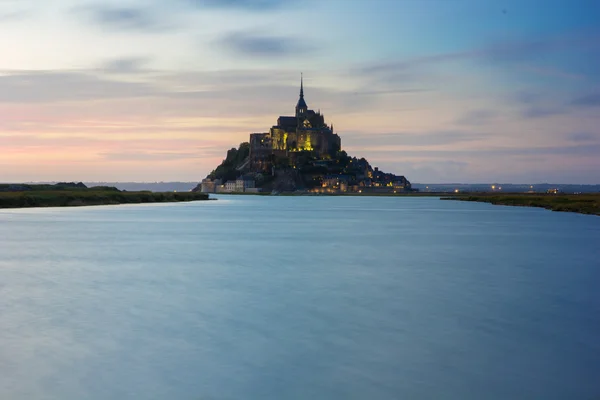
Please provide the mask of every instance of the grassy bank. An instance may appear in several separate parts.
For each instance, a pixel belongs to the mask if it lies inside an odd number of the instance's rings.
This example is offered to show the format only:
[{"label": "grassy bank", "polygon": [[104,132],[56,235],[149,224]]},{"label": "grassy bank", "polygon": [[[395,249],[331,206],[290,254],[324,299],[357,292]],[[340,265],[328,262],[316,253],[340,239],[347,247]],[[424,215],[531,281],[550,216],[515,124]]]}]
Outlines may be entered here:
[{"label": "grassy bank", "polygon": [[8,191],[0,192],[0,208],[48,207],[86,206],[143,203],[180,202],[203,200],[208,200],[208,194],[189,192],[128,192],[122,191],[112,188],[102,188],[100,189],[90,188],[67,190],[36,190],[34,187],[32,190],[16,191]]},{"label": "grassy bank", "polygon": [[466,201],[485,202],[497,205],[534,207],[540,207],[554,211],[582,213],[583,214],[600,215],[600,193],[580,194],[530,194],[526,193],[506,194],[480,193],[482,194],[454,195],[440,198],[443,200],[455,200]]}]

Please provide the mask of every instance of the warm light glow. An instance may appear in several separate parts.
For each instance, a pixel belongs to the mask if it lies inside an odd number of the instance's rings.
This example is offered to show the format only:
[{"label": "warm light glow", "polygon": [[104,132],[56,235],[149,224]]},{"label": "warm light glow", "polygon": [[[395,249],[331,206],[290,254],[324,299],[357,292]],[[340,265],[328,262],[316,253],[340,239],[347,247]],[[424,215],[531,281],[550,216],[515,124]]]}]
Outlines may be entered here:
[{"label": "warm light glow", "polygon": [[459,189],[455,189],[455,191],[453,192],[458,193],[459,191]]},{"label": "warm light glow", "polygon": [[[303,125],[307,111],[302,106],[298,135],[311,135],[292,146],[292,137],[273,125],[278,116],[292,116],[298,98],[299,70],[297,64],[259,56],[260,45],[235,52],[237,33],[249,43],[269,44],[269,35],[285,34],[287,20],[307,21],[300,44],[314,44],[331,57],[303,57],[304,69],[312,71],[305,95],[309,105],[328,107],[326,130],[336,131],[330,121],[336,119],[343,149],[393,173],[405,175],[411,182],[503,182],[554,181],[596,183],[600,160],[581,139],[597,139],[597,117],[584,100],[598,83],[593,68],[587,68],[590,37],[580,32],[574,17],[568,20],[577,40],[553,22],[548,24],[548,40],[563,43],[582,40],[565,55],[562,46],[549,45],[544,64],[533,54],[523,54],[518,67],[500,79],[487,68],[494,57],[481,57],[497,50],[495,24],[483,24],[486,7],[468,7],[472,12],[457,12],[451,2],[315,2],[309,7],[271,7],[284,0],[259,1],[270,11],[257,14],[250,1],[183,1],[188,7],[172,7],[165,2],[153,2],[141,16],[169,31],[184,9],[191,21],[204,18],[203,35],[222,42],[223,46],[213,46],[212,39],[198,42],[195,24],[181,24],[173,34],[154,35],[139,31],[139,20],[111,20],[103,17],[101,6],[74,14],[68,11],[81,3],[75,0],[59,0],[60,6],[51,13],[35,12],[21,19],[31,1],[0,1],[0,17],[14,13],[20,18],[2,21],[6,30],[2,71],[4,99],[1,104],[2,181],[78,180],[197,181],[220,164],[229,149],[248,139],[249,132],[270,132],[275,142],[263,141],[279,150],[323,148],[331,143],[319,140],[320,117]],[[461,34],[450,38],[452,50],[443,39],[419,42],[417,52],[396,53],[396,47],[388,44],[394,37],[416,35],[438,37],[443,27],[427,26],[428,32],[411,20],[411,15],[430,15],[432,11],[452,14],[451,20],[466,28]],[[534,8],[512,19],[515,31],[524,33],[508,47],[531,43],[531,27],[539,22]],[[538,93],[526,107],[516,101],[497,101],[505,96],[507,86],[512,94],[524,92]],[[343,18],[325,19],[332,36],[307,26],[321,24],[321,15],[338,15],[341,3],[348,9]],[[37,35],[50,29],[60,48],[40,45]],[[357,58],[348,35],[360,37],[369,51]],[[407,76],[419,76],[417,83],[395,79],[398,57]],[[544,112],[555,102],[573,103],[573,112]],[[256,36],[252,22],[258,17],[267,31]],[[403,91],[407,86],[419,86],[422,81],[434,90]],[[373,31],[362,21],[376,19],[382,28]],[[460,132],[448,127],[449,121],[460,121]],[[220,7],[194,7],[189,4],[215,3]],[[547,16],[554,21],[562,21],[558,11]],[[566,3],[559,7],[567,14],[574,8]],[[130,1],[128,7],[136,8],[146,2]],[[157,22],[147,14],[164,13]],[[11,46],[12,37],[20,37],[19,46]],[[500,57],[506,57],[511,50],[500,49]],[[230,27],[241,29],[231,36]],[[451,81],[442,71],[451,71]]]}]

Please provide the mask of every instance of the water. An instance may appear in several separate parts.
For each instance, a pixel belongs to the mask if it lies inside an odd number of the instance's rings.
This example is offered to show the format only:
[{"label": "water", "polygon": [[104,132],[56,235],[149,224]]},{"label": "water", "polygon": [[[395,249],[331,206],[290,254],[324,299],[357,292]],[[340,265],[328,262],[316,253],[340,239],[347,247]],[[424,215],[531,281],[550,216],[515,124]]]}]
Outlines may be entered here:
[{"label": "water", "polygon": [[0,210],[0,399],[106,400],[111,399],[600,399],[600,218],[535,209],[492,206],[487,204],[440,201],[434,198],[222,197],[219,201],[182,204],[15,210]]}]

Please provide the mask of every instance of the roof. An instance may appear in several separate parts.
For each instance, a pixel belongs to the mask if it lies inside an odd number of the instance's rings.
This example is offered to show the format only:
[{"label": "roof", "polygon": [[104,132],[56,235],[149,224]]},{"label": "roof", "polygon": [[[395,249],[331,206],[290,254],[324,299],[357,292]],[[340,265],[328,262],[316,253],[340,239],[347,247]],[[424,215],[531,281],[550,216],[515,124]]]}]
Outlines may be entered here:
[{"label": "roof", "polygon": [[280,116],[278,119],[278,123],[280,127],[296,126],[298,122],[297,123],[297,118],[294,116]]},{"label": "roof", "polygon": [[299,99],[296,107],[298,108],[302,108],[306,109],[308,107],[303,97],[300,97]]},{"label": "roof", "polygon": [[303,84],[303,78],[301,73],[301,84],[299,98],[296,108],[302,108],[307,109],[308,107],[304,99]]}]

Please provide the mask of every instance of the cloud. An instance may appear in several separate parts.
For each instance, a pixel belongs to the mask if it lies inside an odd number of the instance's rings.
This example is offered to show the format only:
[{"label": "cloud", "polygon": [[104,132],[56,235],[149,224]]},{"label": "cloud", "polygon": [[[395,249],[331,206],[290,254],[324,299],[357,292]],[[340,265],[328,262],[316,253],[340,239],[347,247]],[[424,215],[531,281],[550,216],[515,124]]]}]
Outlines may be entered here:
[{"label": "cloud", "polygon": [[530,105],[538,102],[544,99],[543,95],[539,93],[535,93],[528,91],[519,91],[510,95],[507,100],[509,104],[516,102],[520,104]]},{"label": "cloud", "polygon": [[531,72],[541,76],[573,80],[580,80],[584,78],[584,75],[577,73],[566,72],[556,68],[547,66],[539,67],[541,66],[529,66],[527,65],[523,67],[523,70]]},{"label": "cloud", "polygon": [[511,42],[509,43],[490,43],[482,47],[468,50],[427,55],[410,59],[385,62],[367,66],[360,69],[362,73],[369,74],[404,71],[420,68],[433,65],[434,66],[444,63],[463,61],[481,61],[494,64],[517,61],[528,58],[552,47],[544,42]]},{"label": "cloud", "polygon": [[357,96],[366,95],[378,95],[399,94],[412,94],[414,93],[429,92],[433,90],[429,89],[421,89],[413,88],[415,89],[405,88],[396,88],[398,89],[378,90],[360,90],[352,92],[352,95],[359,95]]},{"label": "cloud", "polygon": [[492,64],[497,64],[521,62],[525,60],[529,61],[542,55],[558,49],[562,49],[566,45],[563,40],[557,39],[541,39],[537,40],[529,40],[502,42],[494,42],[482,47],[469,52],[463,53],[464,58],[479,60]]},{"label": "cloud", "polygon": [[544,146],[516,147],[486,146],[475,149],[416,149],[408,149],[398,146],[375,146],[365,149],[365,151],[396,154],[400,153],[404,156],[435,157],[454,157],[458,158],[463,157],[517,157],[521,156],[530,159],[531,156],[542,156],[547,159],[550,156],[578,156],[583,157],[587,156],[594,157],[600,152],[600,144],[578,144],[569,146]]},{"label": "cloud", "polygon": [[556,77],[572,79],[583,79],[583,75],[569,71],[565,71],[554,65],[548,65],[548,56],[554,55],[561,52],[586,51],[594,53],[598,50],[599,37],[597,34],[575,34],[550,37],[535,38],[507,41],[491,41],[481,46],[458,51],[426,55],[407,59],[391,60],[361,66],[354,71],[360,75],[375,76],[386,83],[396,79],[410,79],[417,75],[423,75],[426,70],[431,69],[444,70],[438,67],[454,63],[481,65],[495,68],[507,72],[507,66],[518,66],[513,72],[536,74],[541,77]]},{"label": "cloud", "polygon": [[556,107],[532,106],[524,109],[521,113],[522,117],[531,119],[559,115],[566,113],[568,111],[563,107]]},{"label": "cloud", "polygon": [[553,96],[549,96],[540,92],[522,91],[518,91],[517,93],[511,94],[505,98],[506,105],[511,106],[517,105],[519,110],[518,112],[521,117],[527,119],[536,119],[566,114],[570,112],[569,107],[564,101],[558,100]]},{"label": "cloud", "polygon": [[[13,117],[3,120],[0,124],[11,131],[36,129],[45,130],[44,125],[73,132],[77,130],[84,131],[127,129],[122,126],[114,126],[112,120],[118,119],[140,125],[142,120],[151,121],[155,124],[161,119],[183,118],[191,122],[186,126],[201,126],[211,129],[224,129],[233,134],[257,129],[262,131],[270,126],[278,115],[287,115],[293,112],[298,93],[299,79],[294,72],[267,70],[238,70],[202,72],[170,72],[146,70],[138,75],[107,74],[97,68],[92,70],[3,72],[0,76],[0,107],[6,107],[6,113]],[[325,113],[328,118],[358,110],[362,111],[376,109],[377,96],[351,96],[348,91],[318,87],[305,88],[308,104],[316,108],[336,111]],[[139,63],[127,61],[108,64],[114,69],[136,68]],[[177,131],[181,126],[164,126],[165,132]],[[69,126],[58,126],[62,121],[75,121]],[[220,120],[217,125],[211,120]],[[20,110],[18,114],[12,108]]]},{"label": "cloud", "polygon": [[444,132],[404,132],[377,134],[357,133],[343,133],[342,142],[350,146],[355,146],[359,145],[366,146],[370,146],[387,145],[391,147],[400,145],[408,147],[411,146],[427,146],[448,145],[467,142],[476,141],[489,137],[485,134],[456,131],[446,131]]},{"label": "cloud", "polygon": [[600,93],[590,93],[582,95],[570,101],[557,99],[551,96],[549,101],[547,94],[545,97],[542,93],[520,92],[509,97],[507,102],[520,104],[524,107],[520,114],[523,118],[533,119],[566,114],[577,108],[591,108],[600,106]]},{"label": "cloud", "polygon": [[198,140],[190,139],[183,139],[159,137],[160,138],[144,137],[133,137],[125,138],[121,136],[117,138],[106,135],[96,135],[74,136],[66,134],[59,136],[45,134],[23,132],[18,134],[0,134],[0,138],[4,144],[21,148],[54,146],[65,147],[84,147],[95,148],[108,147],[112,146],[116,148],[127,147],[146,150],[150,149],[158,151],[166,151],[169,147],[178,146],[182,146],[188,148],[198,144]]},{"label": "cloud", "polygon": [[156,89],[146,83],[118,81],[102,78],[89,73],[74,71],[69,72],[48,71],[44,72],[28,72],[0,75],[0,103],[52,103],[65,101],[89,100],[115,98],[126,98],[148,96],[156,93]]},{"label": "cloud", "polygon": [[600,141],[600,134],[594,134],[590,132],[576,132],[578,133],[574,133],[567,135],[568,140],[575,142],[583,142]]},{"label": "cloud", "polygon": [[99,153],[101,157],[108,160],[119,161],[168,161],[173,160],[178,161],[186,159],[196,159],[201,157],[198,151],[153,151],[116,151],[114,152]]},{"label": "cloud", "polygon": [[295,3],[293,0],[182,0],[185,2],[194,6],[200,7],[220,9],[244,10],[249,11],[267,11],[281,8]]},{"label": "cloud", "polygon": [[149,62],[149,58],[143,57],[125,57],[111,60],[101,66],[100,69],[105,72],[119,74],[129,74],[143,72],[143,67]]},{"label": "cloud", "polygon": [[19,10],[21,11],[13,11],[4,13],[0,13],[0,23],[4,23],[8,22],[19,21],[25,19],[31,15],[31,12],[23,10]]},{"label": "cloud", "polygon": [[147,8],[123,7],[113,7],[102,5],[92,5],[94,6],[79,7],[75,9],[76,12],[86,14],[92,21],[105,28],[113,29],[123,31],[162,32],[174,28],[163,19],[159,19],[157,14],[154,11]]},{"label": "cloud", "polygon": [[282,56],[289,56],[300,55],[314,49],[312,46],[305,44],[298,39],[291,37],[268,35],[249,32],[235,32],[226,35],[217,41],[217,43],[238,54],[251,57],[255,57],[274,58]]},{"label": "cloud", "polygon": [[473,110],[468,112],[457,120],[457,123],[461,125],[474,126],[486,125],[487,124],[496,117],[497,113],[491,110],[480,109],[478,110]]},{"label": "cloud", "polygon": [[577,98],[572,101],[571,104],[572,106],[581,107],[595,107],[600,106],[600,92],[596,93],[591,93]]}]

